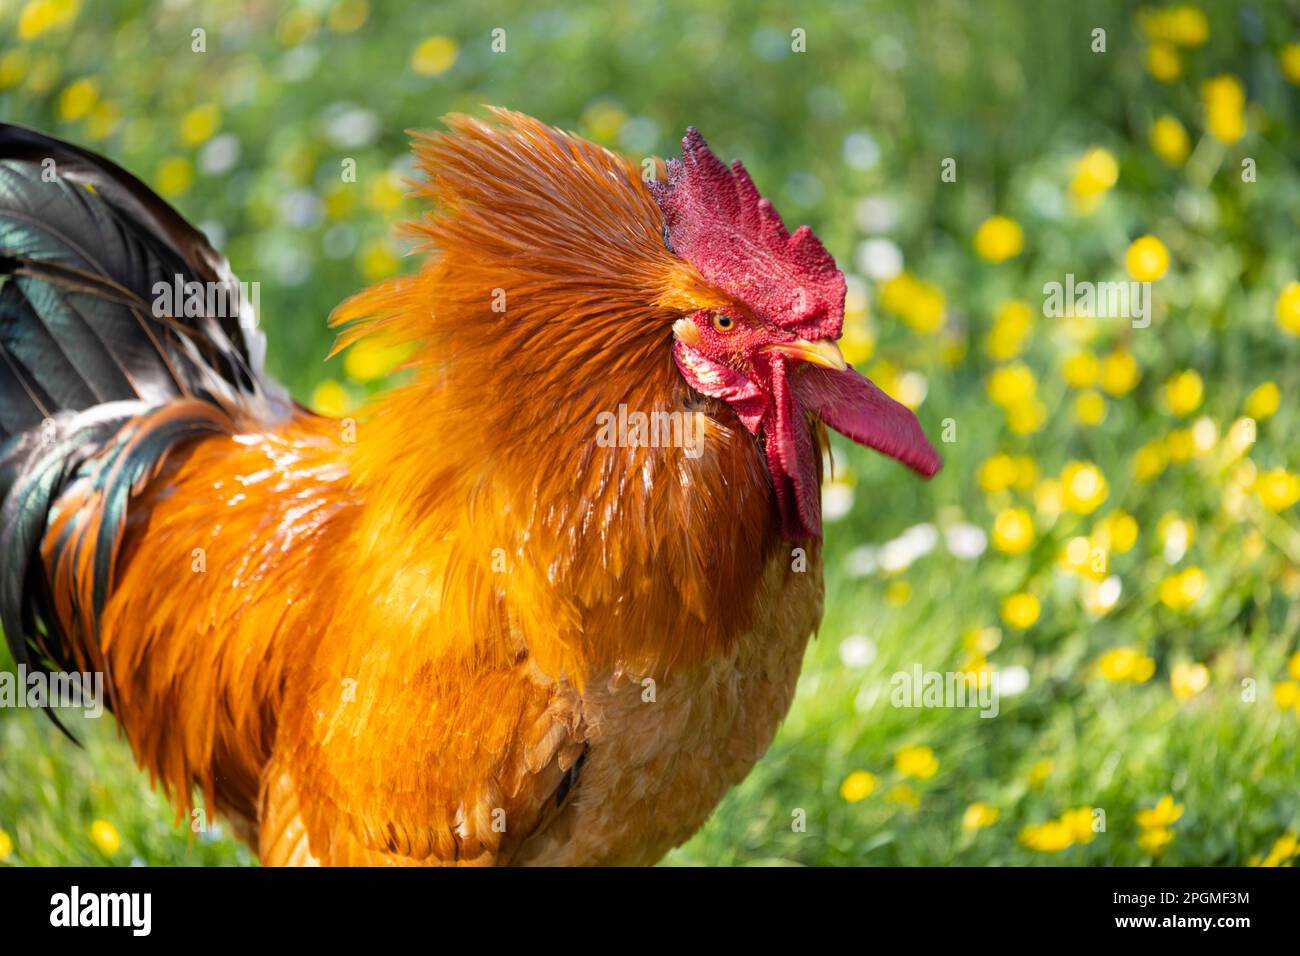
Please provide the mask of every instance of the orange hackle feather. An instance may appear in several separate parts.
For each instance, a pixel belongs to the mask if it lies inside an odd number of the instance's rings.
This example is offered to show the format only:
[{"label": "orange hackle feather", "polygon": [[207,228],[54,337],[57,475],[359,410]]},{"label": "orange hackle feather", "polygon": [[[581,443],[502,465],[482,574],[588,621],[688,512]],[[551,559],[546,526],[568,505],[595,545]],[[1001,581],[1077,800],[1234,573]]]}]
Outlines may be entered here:
[{"label": "orange hackle feather", "polygon": [[[370,335],[415,346],[410,379],[346,423],[302,412],[271,428],[230,414],[216,434],[173,456],[134,498],[109,599],[100,620],[91,620],[89,546],[51,571],[63,621],[88,664],[105,669],[122,726],[138,758],[186,810],[196,783],[211,804],[239,821],[260,822],[262,859],[272,863],[503,862],[554,819],[586,751],[593,711],[581,703],[590,682],[695,673],[706,687],[718,682],[708,662],[751,654],[735,645],[771,614],[762,605],[791,575],[771,565],[780,540],[761,451],[726,405],[690,392],[673,364],[671,322],[683,312],[729,301],[663,246],[662,217],[636,166],[599,147],[518,114],[495,110],[490,121],[452,115],[446,133],[417,137],[416,153],[430,212],[407,229],[427,253],[419,270],[369,289],[336,310],[340,349]],[[622,404],[641,411],[704,412],[706,455],[693,459],[681,448],[598,448],[598,415]],[[69,493],[49,534],[95,535],[98,502],[87,486]],[[805,638],[820,614],[820,574],[814,601],[782,613]],[[737,767],[756,760],[765,741],[737,749]],[[790,693],[773,691],[778,720]]]}]

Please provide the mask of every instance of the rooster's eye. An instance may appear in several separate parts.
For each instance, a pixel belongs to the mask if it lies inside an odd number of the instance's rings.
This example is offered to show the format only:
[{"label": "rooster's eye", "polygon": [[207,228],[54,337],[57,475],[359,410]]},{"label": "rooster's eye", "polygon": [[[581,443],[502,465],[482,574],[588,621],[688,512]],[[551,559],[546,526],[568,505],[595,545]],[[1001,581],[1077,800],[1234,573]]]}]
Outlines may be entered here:
[{"label": "rooster's eye", "polygon": [[717,331],[725,333],[734,330],[736,324],[734,319],[730,316],[723,313],[718,313],[713,315],[712,322],[713,326]]}]

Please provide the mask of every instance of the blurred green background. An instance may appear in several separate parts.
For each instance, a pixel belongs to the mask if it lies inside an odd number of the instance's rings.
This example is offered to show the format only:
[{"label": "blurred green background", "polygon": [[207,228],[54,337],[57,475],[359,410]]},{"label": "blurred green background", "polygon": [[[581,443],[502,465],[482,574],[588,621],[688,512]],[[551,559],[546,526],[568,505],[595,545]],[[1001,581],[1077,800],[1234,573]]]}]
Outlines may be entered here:
[{"label": "blurred green background", "polygon": [[[417,212],[403,196],[409,130],[491,103],[527,112],[635,157],[673,154],[686,125],[698,126],[721,157],[740,157],[789,223],[810,222],[850,277],[844,348],[851,361],[916,410],[948,461],[938,479],[925,485],[879,457],[843,446],[826,496],[828,609],[790,716],[770,754],[671,862],[843,864],[1284,864],[1295,859],[1300,818],[1300,462],[1295,395],[1300,382],[1300,137],[1300,3],[1203,4],[936,2],[570,4],[219,0],[0,0],[0,118],[44,129],[103,152],[153,185],[214,238],[243,280],[258,280],[271,369],[303,400],[338,413],[383,386],[392,358],[371,348],[327,362],[329,310],[362,286],[412,266],[391,226]],[[86,748],[74,748],[38,713],[0,710],[0,863],[253,863],[251,853],[219,832],[192,838],[138,771],[108,721],[74,725]],[[1043,286],[1066,278],[1152,282],[1150,327],[1107,316],[1045,317]],[[891,706],[891,677],[917,664],[927,671],[1000,674],[1000,712]],[[341,182],[340,163],[356,160],[357,183]]]}]

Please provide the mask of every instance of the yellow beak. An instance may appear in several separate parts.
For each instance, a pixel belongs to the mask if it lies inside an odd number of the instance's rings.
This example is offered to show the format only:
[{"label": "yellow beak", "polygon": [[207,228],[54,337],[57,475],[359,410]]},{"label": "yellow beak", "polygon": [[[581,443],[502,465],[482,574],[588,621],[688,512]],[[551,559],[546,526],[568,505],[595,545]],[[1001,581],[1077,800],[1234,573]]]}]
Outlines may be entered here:
[{"label": "yellow beak", "polygon": [[839,347],[833,340],[825,339],[817,341],[799,339],[793,342],[769,345],[763,351],[778,352],[817,365],[841,371],[846,370],[848,366]]}]

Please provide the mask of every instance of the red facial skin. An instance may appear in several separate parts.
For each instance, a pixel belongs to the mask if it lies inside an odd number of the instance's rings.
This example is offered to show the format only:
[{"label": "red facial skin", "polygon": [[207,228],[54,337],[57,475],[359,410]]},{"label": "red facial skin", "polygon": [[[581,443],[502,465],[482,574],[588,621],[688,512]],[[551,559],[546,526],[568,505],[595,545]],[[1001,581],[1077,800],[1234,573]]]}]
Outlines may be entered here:
[{"label": "red facial skin", "polygon": [[840,338],[846,282],[829,254],[806,226],[789,234],[770,202],[762,198],[741,164],[722,165],[694,129],[683,139],[683,159],[668,162],[669,181],[650,185],[664,218],[667,246],[745,308],[698,311],[687,317],[694,329],[675,328],[674,357],[685,379],[696,390],[729,403],[746,427],[763,441],[776,502],[786,536],[794,540],[820,536],[820,497],[809,414],[855,441],[894,457],[927,478],[937,472],[942,463],[911,412],[844,363],[835,351],[836,367],[826,367],[771,348],[798,342],[823,344]]}]

